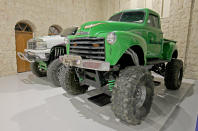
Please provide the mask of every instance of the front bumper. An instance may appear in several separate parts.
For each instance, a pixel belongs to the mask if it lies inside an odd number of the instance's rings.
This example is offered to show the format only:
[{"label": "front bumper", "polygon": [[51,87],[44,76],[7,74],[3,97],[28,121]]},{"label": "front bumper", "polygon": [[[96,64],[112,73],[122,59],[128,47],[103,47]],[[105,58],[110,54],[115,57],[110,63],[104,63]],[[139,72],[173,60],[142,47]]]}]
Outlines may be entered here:
[{"label": "front bumper", "polygon": [[30,62],[41,61],[48,61],[49,59],[50,49],[42,50],[35,50],[25,49],[25,53],[19,52],[17,52],[17,56],[18,55],[20,59]]},{"label": "front bumper", "polygon": [[110,71],[110,63],[108,62],[96,60],[88,59],[82,59],[82,57],[81,56],[73,55],[63,55],[65,56],[60,56],[59,58],[65,66],[72,66],[70,67],[74,66],[75,67],[87,69],[101,71]]}]

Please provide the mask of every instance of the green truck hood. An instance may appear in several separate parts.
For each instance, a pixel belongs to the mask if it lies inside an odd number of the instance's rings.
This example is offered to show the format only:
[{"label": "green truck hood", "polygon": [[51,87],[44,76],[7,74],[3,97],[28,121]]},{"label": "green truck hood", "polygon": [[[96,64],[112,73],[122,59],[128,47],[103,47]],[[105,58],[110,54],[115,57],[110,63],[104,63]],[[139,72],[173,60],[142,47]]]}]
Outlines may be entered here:
[{"label": "green truck hood", "polygon": [[130,31],[138,28],[143,25],[142,24],[136,23],[123,22],[107,21],[91,21],[93,22],[88,22],[82,25],[79,30],[78,30],[76,35],[80,37],[90,36],[92,37],[96,37],[100,34],[103,33],[108,33],[114,31]]}]

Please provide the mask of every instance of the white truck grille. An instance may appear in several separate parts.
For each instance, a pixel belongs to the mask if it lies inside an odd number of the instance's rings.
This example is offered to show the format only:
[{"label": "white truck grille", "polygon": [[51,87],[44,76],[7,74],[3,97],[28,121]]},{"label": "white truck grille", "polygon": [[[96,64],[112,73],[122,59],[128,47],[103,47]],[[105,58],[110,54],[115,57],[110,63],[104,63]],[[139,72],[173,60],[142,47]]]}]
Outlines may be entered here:
[{"label": "white truck grille", "polygon": [[27,49],[33,49],[33,51],[36,47],[36,42],[28,42],[27,47]]}]

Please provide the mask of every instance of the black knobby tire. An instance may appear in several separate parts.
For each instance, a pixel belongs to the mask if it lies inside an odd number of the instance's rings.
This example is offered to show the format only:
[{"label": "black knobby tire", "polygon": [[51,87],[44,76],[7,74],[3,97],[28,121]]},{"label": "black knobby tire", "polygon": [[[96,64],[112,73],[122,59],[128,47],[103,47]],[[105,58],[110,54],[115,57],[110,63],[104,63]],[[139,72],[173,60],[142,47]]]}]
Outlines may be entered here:
[{"label": "black knobby tire", "polygon": [[41,69],[39,69],[39,63],[38,62],[34,62],[30,64],[30,67],[33,74],[39,77],[45,77],[47,75],[46,71],[45,71]]},{"label": "black knobby tire", "polygon": [[[135,125],[140,124],[141,122],[147,115],[150,111],[152,103],[154,93],[154,89],[153,78],[148,70],[143,67],[137,66],[135,67],[128,67],[121,71],[119,75],[119,77],[116,81],[115,88],[113,88],[111,102],[112,100],[112,111],[114,112],[115,116],[127,123]],[[143,89],[139,96],[141,96],[139,100],[137,97],[137,91]]]},{"label": "black knobby tire", "polygon": [[164,79],[166,88],[172,90],[176,90],[180,88],[182,82],[183,74],[183,64],[182,60],[176,59],[172,59],[170,63],[169,61],[166,66],[165,76]]},{"label": "black knobby tire", "polygon": [[60,60],[58,59],[54,59],[56,60],[52,61],[48,67],[47,73],[47,77],[49,81],[55,85],[55,86],[60,87],[59,77],[60,73],[60,69],[63,65],[64,66]]},{"label": "black knobby tire", "polygon": [[61,87],[68,93],[74,95],[82,94],[86,92],[88,90],[88,86],[87,85],[81,86],[80,87],[79,79],[78,79],[76,74],[74,68],[68,68],[64,66],[61,69],[60,75],[60,79],[59,79]]}]

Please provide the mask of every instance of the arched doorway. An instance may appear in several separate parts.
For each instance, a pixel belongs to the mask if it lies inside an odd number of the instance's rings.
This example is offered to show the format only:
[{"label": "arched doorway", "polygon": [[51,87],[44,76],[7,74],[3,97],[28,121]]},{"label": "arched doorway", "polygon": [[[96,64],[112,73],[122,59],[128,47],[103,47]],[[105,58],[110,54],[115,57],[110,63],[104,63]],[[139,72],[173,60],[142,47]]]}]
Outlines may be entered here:
[{"label": "arched doorway", "polygon": [[[28,24],[20,22],[21,23],[17,23],[15,26],[15,31],[16,47],[16,53],[19,52],[24,52],[24,49],[28,48],[27,47],[27,41],[33,37],[33,33],[32,29]],[[26,61],[21,60],[16,54],[17,62],[17,72],[23,72],[30,71],[30,63],[29,63]]]},{"label": "arched doorway", "polygon": [[61,27],[54,25],[53,25],[49,27],[48,35],[59,35],[61,33],[62,29]]}]

